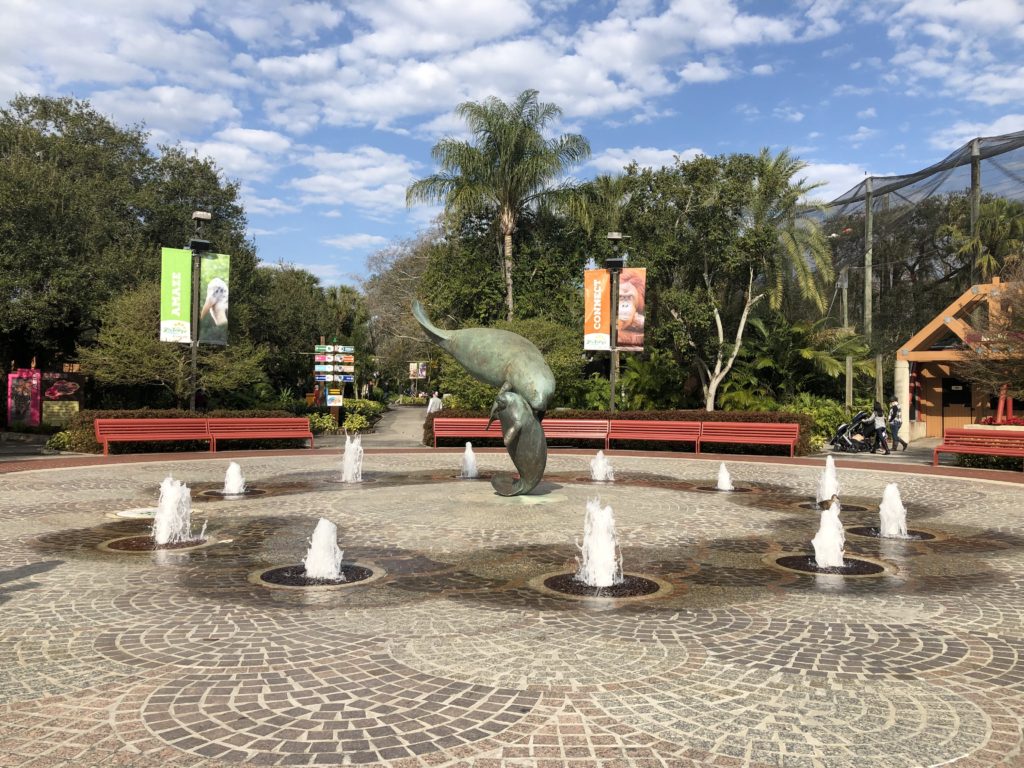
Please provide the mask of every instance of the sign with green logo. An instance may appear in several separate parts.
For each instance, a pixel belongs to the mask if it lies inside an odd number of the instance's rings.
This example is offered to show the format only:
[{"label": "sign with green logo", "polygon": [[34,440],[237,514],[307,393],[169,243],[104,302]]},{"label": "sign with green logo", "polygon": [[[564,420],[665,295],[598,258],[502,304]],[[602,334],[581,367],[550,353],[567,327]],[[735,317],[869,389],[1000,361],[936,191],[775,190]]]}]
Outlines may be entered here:
[{"label": "sign with green logo", "polygon": [[192,255],[190,250],[184,249],[163,248],[161,255],[161,294],[160,341],[184,343],[191,343],[191,269]]}]

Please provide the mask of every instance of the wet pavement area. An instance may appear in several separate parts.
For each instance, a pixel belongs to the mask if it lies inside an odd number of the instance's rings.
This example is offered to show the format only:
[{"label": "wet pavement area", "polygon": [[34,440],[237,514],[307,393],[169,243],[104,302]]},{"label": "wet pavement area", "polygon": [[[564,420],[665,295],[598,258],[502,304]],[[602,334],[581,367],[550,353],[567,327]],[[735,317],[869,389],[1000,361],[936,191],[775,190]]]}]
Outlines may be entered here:
[{"label": "wet pavement area", "polygon": [[[1024,508],[1020,484],[837,464],[847,529],[876,528],[884,485],[898,482],[911,529],[934,536],[897,541],[848,532],[846,554],[885,566],[872,576],[801,573],[778,565],[780,557],[809,555],[820,513],[810,508],[822,467],[787,461],[725,460],[741,493],[713,492],[720,459],[611,455],[617,482],[595,484],[586,478],[592,452],[552,454],[544,481],[530,497],[499,498],[486,480],[457,480],[461,452],[367,452],[362,485],[341,485],[339,456],[325,451],[237,456],[248,485],[266,493],[233,500],[205,496],[192,507],[196,530],[205,523],[212,543],[200,549],[123,553],[99,548],[112,539],[146,534],[150,521],[116,512],[155,506],[160,482],[169,473],[198,492],[221,487],[229,457],[194,457],[54,468],[32,461],[0,478],[0,766],[480,766],[719,766],[816,768],[1024,766]],[[596,497],[614,509],[624,571],[665,585],[641,600],[569,597],[541,586],[554,575],[575,571],[587,499]],[[320,516],[335,522],[345,562],[376,569],[378,577],[340,589],[272,589],[251,578],[253,573],[300,563]],[[480,452],[477,459],[483,476],[512,470],[503,452]]]}]

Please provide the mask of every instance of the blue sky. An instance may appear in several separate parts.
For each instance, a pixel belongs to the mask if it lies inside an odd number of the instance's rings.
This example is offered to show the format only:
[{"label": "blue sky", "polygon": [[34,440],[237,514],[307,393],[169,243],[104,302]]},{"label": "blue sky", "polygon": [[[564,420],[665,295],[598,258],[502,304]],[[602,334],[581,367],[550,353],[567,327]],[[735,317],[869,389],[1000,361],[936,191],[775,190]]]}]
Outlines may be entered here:
[{"label": "blue sky", "polygon": [[454,106],[493,95],[509,100],[528,87],[564,111],[558,132],[580,132],[590,140],[594,156],[574,173],[579,178],[618,171],[631,160],[658,168],[674,157],[787,148],[807,162],[806,178],[825,183],[818,195],[830,200],[868,175],[902,174],[931,164],[970,138],[1024,130],[1024,0],[796,0],[790,3],[699,0],[605,2],[562,0],[356,0],[347,2],[268,0],[0,0],[0,101],[21,92],[81,97],[120,124],[144,123],[155,143],[180,143],[216,160],[227,176],[240,182],[252,236],[265,263],[292,263],[318,274],[325,284],[358,282],[370,253],[427,228],[438,210],[424,206],[407,209],[403,198],[408,183],[433,171],[429,150],[442,135],[462,136]]}]

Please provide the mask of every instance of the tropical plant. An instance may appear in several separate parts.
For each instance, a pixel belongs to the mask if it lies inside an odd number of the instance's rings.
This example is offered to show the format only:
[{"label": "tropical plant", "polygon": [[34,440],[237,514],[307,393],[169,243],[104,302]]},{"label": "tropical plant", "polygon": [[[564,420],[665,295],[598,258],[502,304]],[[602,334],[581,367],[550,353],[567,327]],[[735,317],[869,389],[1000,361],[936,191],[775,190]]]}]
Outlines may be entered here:
[{"label": "tropical plant", "polygon": [[538,102],[538,91],[524,90],[511,105],[491,96],[481,102],[466,101],[456,108],[456,114],[465,120],[473,138],[472,142],[446,137],[433,146],[432,155],[441,170],[415,182],[407,189],[407,202],[443,203],[450,218],[456,220],[486,212],[496,224],[505,288],[506,320],[514,318],[513,269],[513,237],[522,216],[527,210],[549,206],[580,210],[575,185],[563,177],[569,169],[589,156],[591,148],[585,138],[577,134],[566,134],[550,139],[545,138],[543,131],[562,114],[557,104]]}]

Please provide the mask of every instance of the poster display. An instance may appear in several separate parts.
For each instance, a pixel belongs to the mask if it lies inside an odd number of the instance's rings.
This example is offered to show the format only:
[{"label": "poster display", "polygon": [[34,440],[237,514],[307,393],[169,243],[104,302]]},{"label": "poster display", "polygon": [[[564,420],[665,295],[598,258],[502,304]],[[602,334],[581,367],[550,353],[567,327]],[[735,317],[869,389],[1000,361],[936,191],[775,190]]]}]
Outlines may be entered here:
[{"label": "poster display", "polygon": [[160,341],[167,342],[191,343],[191,308],[192,304],[191,285],[191,251],[186,249],[161,248],[161,290]]},{"label": "poster display", "polygon": [[618,308],[616,316],[616,347],[621,351],[642,351],[644,346],[645,316],[646,268],[623,268],[619,277],[618,300]]},{"label": "poster display", "polygon": [[585,270],[584,285],[584,350],[610,350],[610,275],[607,269]]},{"label": "poster display", "polygon": [[7,426],[18,424],[25,426],[34,427],[40,426],[41,414],[41,371],[33,369],[16,369],[7,375]]},{"label": "poster display", "polygon": [[199,315],[199,342],[226,346],[228,338],[228,324],[230,257],[226,254],[204,253],[200,259],[200,296],[203,302]]},{"label": "poster display", "polygon": [[43,372],[41,378],[42,395],[41,406],[41,423],[45,426],[62,427],[81,409],[84,379],[81,374],[67,373]]},{"label": "poster display", "polygon": [[427,379],[427,362],[409,362],[409,379]]}]

